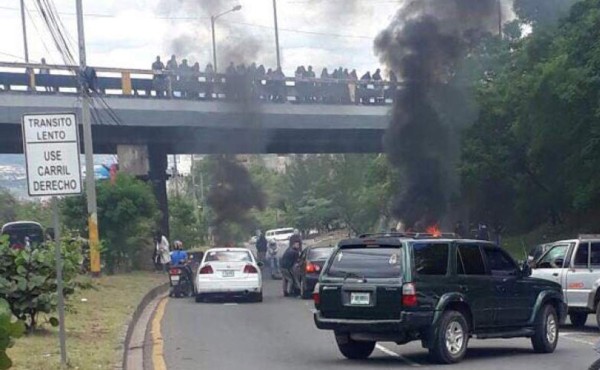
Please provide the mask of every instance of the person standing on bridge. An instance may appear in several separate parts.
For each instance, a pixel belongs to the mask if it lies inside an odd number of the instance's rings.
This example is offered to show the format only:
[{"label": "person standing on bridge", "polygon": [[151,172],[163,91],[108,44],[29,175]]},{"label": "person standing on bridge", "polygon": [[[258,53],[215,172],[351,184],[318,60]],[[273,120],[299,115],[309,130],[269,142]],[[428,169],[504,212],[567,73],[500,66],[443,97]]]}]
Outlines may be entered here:
[{"label": "person standing on bridge", "polygon": [[206,65],[205,72],[206,85],[205,94],[205,99],[208,100],[212,100],[213,96],[215,76],[213,65],[210,63]]},{"label": "person standing on bridge", "polygon": [[165,94],[165,77],[163,73],[165,67],[159,56],[157,56],[155,61],[152,65],[153,75],[153,86],[157,97],[163,97]]},{"label": "person standing on bridge", "polygon": [[[42,58],[41,61],[41,66],[39,69],[38,74],[44,76],[50,75],[50,70],[47,66],[45,58]],[[48,81],[44,81],[42,80],[46,85],[45,89],[47,93],[48,92],[52,91],[52,87],[47,85]]]},{"label": "person standing on bridge", "polygon": [[166,71],[168,71],[168,84],[169,96],[172,97],[173,95],[173,81],[177,81],[177,77],[178,65],[175,55],[172,55],[170,60],[167,63],[166,67]]}]

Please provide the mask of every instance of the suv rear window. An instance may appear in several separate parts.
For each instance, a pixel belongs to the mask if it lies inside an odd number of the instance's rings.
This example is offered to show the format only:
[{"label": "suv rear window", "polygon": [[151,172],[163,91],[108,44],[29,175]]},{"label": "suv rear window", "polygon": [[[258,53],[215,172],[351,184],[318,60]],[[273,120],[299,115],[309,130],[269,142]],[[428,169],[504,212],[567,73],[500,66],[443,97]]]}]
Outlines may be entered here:
[{"label": "suv rear window", "polygon": [[438,243],[415,243],[413,246],[413,251],[415,267],[415,272],[420,275],[446,275],[448,264],[449,246],[446,242],[442,244]]},{"label": "suv rear window", "polygon": [[327,271],[326,275],[334,277],[373,278],[393,278],[401,276],[402,266],[402,261],[401,248],[392,246],[372,246],[366,247],[362,245],[354,247],[346,247],[339,249],[331,259],[331,265]]}]

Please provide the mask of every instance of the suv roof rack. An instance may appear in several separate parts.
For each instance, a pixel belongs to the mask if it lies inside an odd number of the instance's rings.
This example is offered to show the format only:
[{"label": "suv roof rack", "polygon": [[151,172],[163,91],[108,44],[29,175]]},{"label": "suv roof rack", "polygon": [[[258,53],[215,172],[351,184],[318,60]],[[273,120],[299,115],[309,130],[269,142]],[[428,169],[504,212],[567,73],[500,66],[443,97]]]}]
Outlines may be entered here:
[{"label": "suv roof rack", "polygon": [[578,237],[578,239],[600,239],[600,234],[579,234]]},{"label": "suv roof rack", "polygon": [[376,237],[396,237],[401,238],[424,239],[439,238],[454,239],[458,239],[458,236],[454,233],[441,233],[437,235],[431,233],[415,232],[390,232],[388,233],[370,233],[360,234],[357,238]]}]

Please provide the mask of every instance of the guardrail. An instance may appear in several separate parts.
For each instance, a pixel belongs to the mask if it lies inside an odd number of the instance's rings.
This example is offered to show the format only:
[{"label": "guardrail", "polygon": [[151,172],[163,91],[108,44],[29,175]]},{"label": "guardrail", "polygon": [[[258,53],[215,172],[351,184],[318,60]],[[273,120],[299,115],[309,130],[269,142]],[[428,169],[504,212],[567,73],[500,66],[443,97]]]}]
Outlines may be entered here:
[{"label": "guardrail", "polygon": [[[96,76],[87,83],[99,94],[111,96],[128,96],[152,98],[202,100],[246,101],[251,100],[279,103],[290,102],[308,104],[354,104],[377,105],[391,104],[399,84],[382,81],[375,81],[310,78],[297,79],[292,77],[278,78],[263,76],[216,74],[208,74],[201,72],[177,74],[166,71],[97,67],[93,67]],[[76,94],[79,90],[81,74],[78,66],[55,65],[46,65],[31,63],[18,63],[0,62],[0,91],[22,91],[30,93],[57,94]]]}]

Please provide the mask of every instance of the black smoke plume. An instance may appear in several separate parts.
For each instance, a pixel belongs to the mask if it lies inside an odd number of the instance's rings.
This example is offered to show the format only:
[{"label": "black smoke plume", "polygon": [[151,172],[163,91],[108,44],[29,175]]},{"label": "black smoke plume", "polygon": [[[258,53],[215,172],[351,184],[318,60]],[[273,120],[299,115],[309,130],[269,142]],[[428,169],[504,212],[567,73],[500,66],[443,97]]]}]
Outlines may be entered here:
[{"label": "black smoke plume", "polygon": [[[203,60],[202,69],[206,63],[213,61],[210,57],[212,55],[211,42],[210,17],[231,9],[239,3],[235,1],[209,0],[162,0],[159,4],[159,12],[168,16],[192,18],[194,27],[186,30],[180,35],[168,38],[167,42],[170,50],[181,58],[193,57]],[[222,72],[229,63],[233,62],[237,65],[241,63],[249,64],[256,61],[260,55],[262,47],[267,41],[263,35],[256,34],[248,25],[232,23],[228,18],[217,19],[216,33],[218,39],[226,37],[227,42],[217,42],[217,51],[219,67]],[[178,22],[174,22],[172,26],[177,26]],[[235,13],[243,15],[243,11]]]},{"label": "black smoke plume", "polygon": [[234,241],[231,229],[233,223],[247,229],[252,227],[248,213],[252,209],[264,210],[266,202],[265,195],[260,188],[253,183],[247,169],[236,161],[235,156],[219,155],[214,157],[214,165],[212,182],[207,198],[207,202],[215,214],[213,222],[215,241],[218,245]]},{"label": "black smoke plume", "polygon": [[[443,118],[456,112],[444,111],[448,107],[440,99],[440,91],[446,91],[461,61],[471,47],[484,35],[498,29],[498,0],[407,0],[399,10],[388,27],[378,35],[375,41],[375,52],[383,63],[397,74],[403,82],[403,87],[397,94],[392,114],[392,120],[384,138],[384,146],[391,163],[401,171],[405,186],[397,195],[392,212],[410,227],[430,225],[441,221],[445,215],[450,198],[455,186],[452,182],[456,142],[455,128],[449,126]],[[456,111],[461,107],[452,107]]]}]

